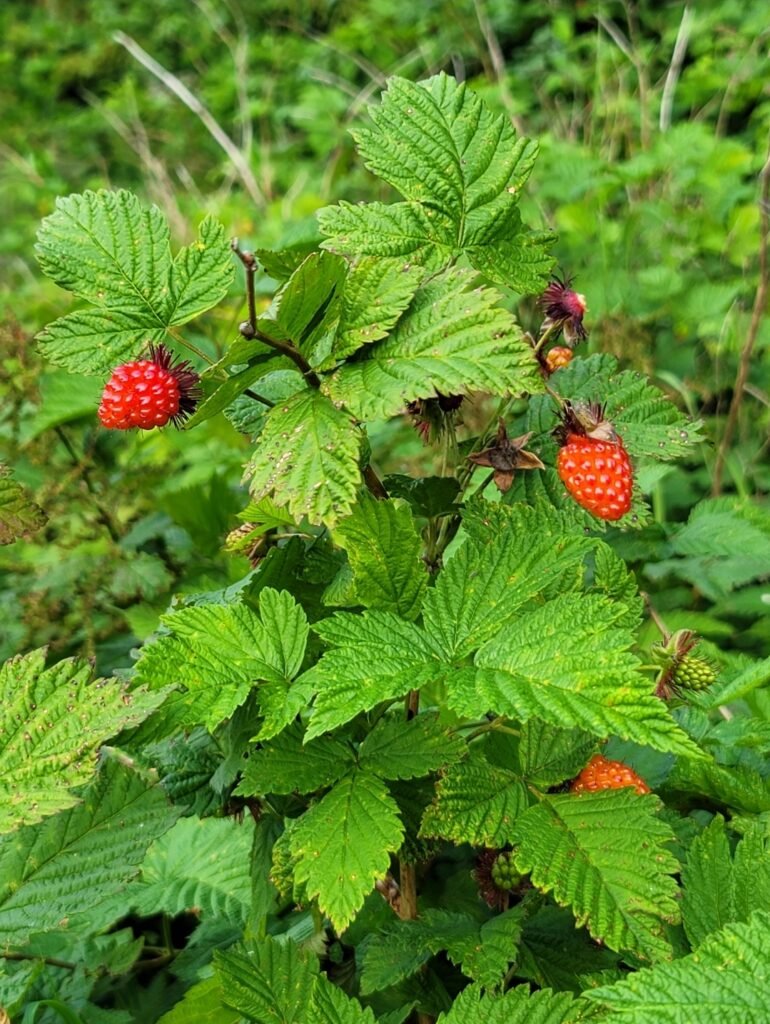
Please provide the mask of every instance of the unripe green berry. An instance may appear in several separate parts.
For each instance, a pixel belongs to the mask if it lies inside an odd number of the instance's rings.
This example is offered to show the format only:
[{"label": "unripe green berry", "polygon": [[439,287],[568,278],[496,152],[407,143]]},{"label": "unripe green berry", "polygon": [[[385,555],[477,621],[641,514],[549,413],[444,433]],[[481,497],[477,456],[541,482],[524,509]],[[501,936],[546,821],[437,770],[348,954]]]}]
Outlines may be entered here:
[{"label": "unripe green berry", "polygon": [[706,689],[716,681],[716,673],[710,663],[703,659],[686,654],[677,665],[675,670],[673,679],[676,686],[695,691],[701,691]]},{"label": "unripe green berry", "polygon": [[491,876],[495,886],[502,890],[509,891],[515,888],[521,882],[521,876],[516,870],[514,865],[513,854],[504,852],[498,855],[493,864],[491,870]]}]

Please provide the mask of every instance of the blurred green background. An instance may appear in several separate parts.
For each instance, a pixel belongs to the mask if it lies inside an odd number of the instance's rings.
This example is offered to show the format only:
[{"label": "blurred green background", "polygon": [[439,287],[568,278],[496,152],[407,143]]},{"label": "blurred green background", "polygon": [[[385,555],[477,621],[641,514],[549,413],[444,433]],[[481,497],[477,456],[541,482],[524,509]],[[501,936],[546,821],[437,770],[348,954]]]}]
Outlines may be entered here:
[{"label": "blurred green background", "polygon": [[[211,0],[8,0],[0,6],[0,290],[0,442],[3,457],[51,517],[44,531],[0,551],[0,658],[48,642],[57,657],[79,651],[95,657],[102,672],[129,663],[130,649],[156,628],[158,612],[189,594],[219,590],[245,577],[250,564],[223,551],[223,540],[247,500],[239,477],[250,446],[221,416],[190,433],[109,434],[97,426],[95,410],[103,380],[72,377],[39,361],[32,338],[45,322],[67,311],[71,299],[40,275],[34,259],[34,233],[58,195],[90,188],[127,187],[163,209],[177,242],[189,241],[204,213],[213,212],[246,247],[303,244],[315,239],[314,210],[338,199],[390,198],[358,161],[349,132],[392,73],[418,79],[443,69],[469,82],[522,132],[541,141],[541,155],[523,205],[529,224],[558,229],[557,260],[588,299],[589,351],[607,351],[651,376],[694,415],[704,417],[712,443],[720,442],[759,279],[760,224],[758,175],[766,159],[770,126],[770,27],[764,5],[734,0],[695,3],[525,2],[518,0],[317,0],[310,2]],[[738,423],[723,475],[727,506],[702,505],[713,516],[712,545],[689,556],[681,525],[694,505],[710,496],[714,480],[715,445],[704,445],[691,460],[647,481],[656,521],[643,532],[615,539],[673,628],[688,623],[719,642],[761,652],[768,636],[764,579],[770,572],[770,517],[766,512],[770,322],[760,325]],[[375,431],[375,454],[386,471],[406,471],[428,458],[406,418]],[[214,354],[234,338],[244,305],[236,288],[228,302],[198,325],[198,343]],[[533,300],[505,297],[528,329],[539,323]]]}]

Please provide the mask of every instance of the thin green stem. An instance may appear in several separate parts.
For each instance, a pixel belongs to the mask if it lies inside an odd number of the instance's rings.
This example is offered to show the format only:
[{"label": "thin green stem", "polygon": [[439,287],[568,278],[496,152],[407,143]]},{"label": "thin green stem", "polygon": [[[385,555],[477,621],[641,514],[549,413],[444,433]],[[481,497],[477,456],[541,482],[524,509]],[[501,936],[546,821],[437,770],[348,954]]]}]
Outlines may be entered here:
[{"label": "thin green stem", "polygon": [[182,336],[176,328],[171,327],[167,327],[166,330],[174,339],[179,344],[195,355],[209,366],[215,365],[215,361],[194,344]]}]

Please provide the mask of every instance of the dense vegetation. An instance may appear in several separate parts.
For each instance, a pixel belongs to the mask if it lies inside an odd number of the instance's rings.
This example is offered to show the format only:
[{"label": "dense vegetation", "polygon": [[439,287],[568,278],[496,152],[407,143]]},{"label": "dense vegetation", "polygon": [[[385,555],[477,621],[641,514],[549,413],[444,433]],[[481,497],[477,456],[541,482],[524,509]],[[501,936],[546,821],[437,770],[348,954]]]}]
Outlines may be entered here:
[{"label": "dense vegetation", "polygon": [[[695,10],[678,4],[476,2],[303,4],[127,3],[61,2],[2,6],[0,225],[3,473],[0,486],[0,654],[0,792],[0,1020],[99,1022],[352,1022],[765,1021],[770,945],[770,721],[767,598],[770,522],[766,499],[770,97],[766,16],[734,0]],[[118,364],[147,357],[147,342],[162,343],[201,374],[202,400],[183,430],[106,431],[95,415],[106,380]],[[587,401],[603,404],[608,444],[625,446],[633,467],[632,506],[621,518],[581,510],[560,463],[558,423]],[[569,364],[551,373],[543,354],[565,339],[578,345]]]}]

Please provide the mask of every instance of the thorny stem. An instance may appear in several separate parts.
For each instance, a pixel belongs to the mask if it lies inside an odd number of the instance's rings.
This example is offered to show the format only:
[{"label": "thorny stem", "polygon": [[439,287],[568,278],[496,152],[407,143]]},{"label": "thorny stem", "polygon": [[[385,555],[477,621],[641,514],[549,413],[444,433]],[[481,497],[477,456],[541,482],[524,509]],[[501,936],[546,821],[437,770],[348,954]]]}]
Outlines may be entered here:
[{"label": "thorny stem", "polygon": [[724,466],[736,427],[751,364],[751,358],[767,303],[768,292],[770,288],[770,264],[768,251],[770,247],[770,149],[769,145],[765,163],[760,173],[760,221],[759,276],[750,322],[740,358],[724,432],[716,457],[711,494],[716,497],[721,493]]},{"label": "thorny stem", "polygon": [[315,372],[300,351],[289,342],[279,341],[271,338],[258,329],[257,322],[254,283],[257,268],[257,264],[253,253],[240,249],[237,238],[232,240],[231,245],[232,250],[244,266],[246,275],[246,287],[248,311],[248,319],[245,324],[241,325],[241,333],[244,337],[256,339],[291,359],[301,372],[308,383],[315,388],[319,388],[322,380]]}]

